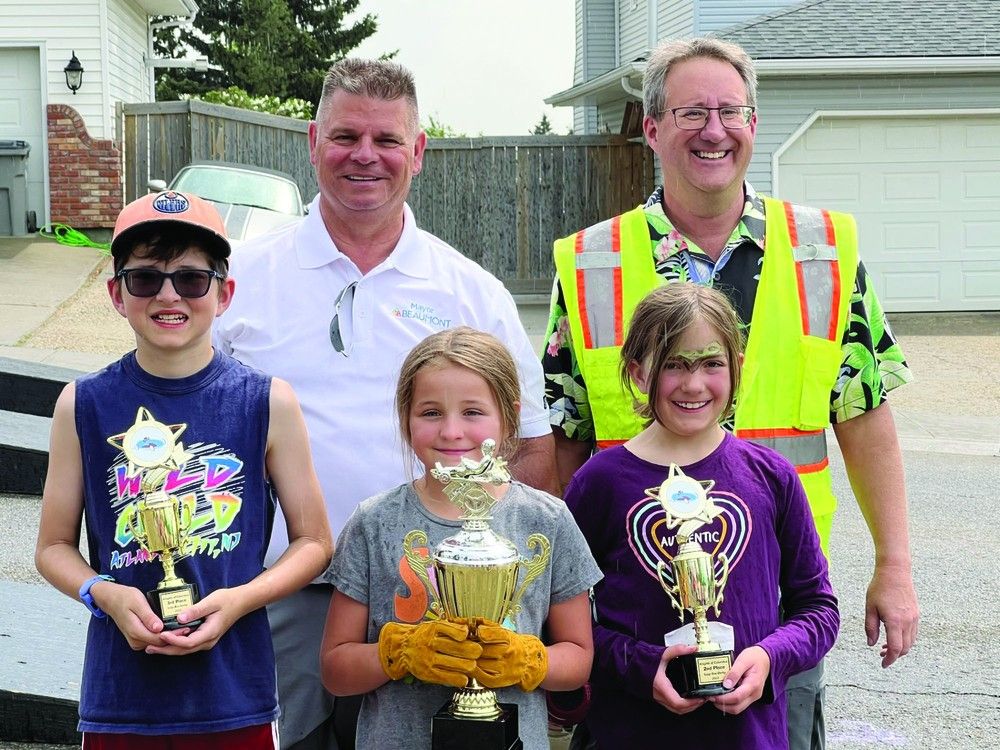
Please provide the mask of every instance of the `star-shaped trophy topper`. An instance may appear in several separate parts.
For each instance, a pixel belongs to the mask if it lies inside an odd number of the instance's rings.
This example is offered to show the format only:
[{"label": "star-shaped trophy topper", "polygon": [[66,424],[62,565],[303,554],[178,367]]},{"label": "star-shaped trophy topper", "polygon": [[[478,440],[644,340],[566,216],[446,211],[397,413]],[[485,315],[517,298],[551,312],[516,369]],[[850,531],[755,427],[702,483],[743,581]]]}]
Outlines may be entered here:
[{"label": "star-shaped trophy topper", "polygon": [[187,424],[166,425],[157,421],[146,407],[139,406],[135,423],[125,432],[107,438],[107,442],[124,453],[129,462],[127,472],[129,476],[134,476],[138,468],[155,470],[147,473],[151,477],[156,476],[155,483],[162,484],[168,470],[180,468],[191,456],[184,448],[178,438],[186,430]]},{"label": "star-shaped trophy topper", "polygon": [[723,511],[711,501],[708,494],[715,485],[715,480],[697,480],[684,474],[676,464],[670,464],[667,478],[658,487],[645,490],[646,496],[658,501],[665,510],[668,529],[680,528],[677,533],[678,539],[683,543],[692,533],[703,525],[710,523]]}]

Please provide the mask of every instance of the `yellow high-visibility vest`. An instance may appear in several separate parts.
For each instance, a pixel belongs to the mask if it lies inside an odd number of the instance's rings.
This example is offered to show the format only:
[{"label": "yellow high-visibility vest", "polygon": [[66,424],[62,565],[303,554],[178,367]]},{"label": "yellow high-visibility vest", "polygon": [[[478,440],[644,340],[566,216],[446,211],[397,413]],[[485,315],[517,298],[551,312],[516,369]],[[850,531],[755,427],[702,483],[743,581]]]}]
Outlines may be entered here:
[{"label": "yellow high-visibility vest", "polygon": [[[855,222],[851,215],[794,205],[764,197],[766,224],[764,258],[753,312],[735,418],[736,436],[772,447],[793,463],[806,491],[825,552],[836,501],[832,491],[824,429],[829,426],[829,400],[843,360],[841,348],[858,261]],[[655,272],[645,214],[641,207],[555,242],[555,263],[567,310],[573,352],[585,382],[599,448],[626,441],[643,428],[620,381],[620,350],[634,309],[644,295],[666,281]]]}]

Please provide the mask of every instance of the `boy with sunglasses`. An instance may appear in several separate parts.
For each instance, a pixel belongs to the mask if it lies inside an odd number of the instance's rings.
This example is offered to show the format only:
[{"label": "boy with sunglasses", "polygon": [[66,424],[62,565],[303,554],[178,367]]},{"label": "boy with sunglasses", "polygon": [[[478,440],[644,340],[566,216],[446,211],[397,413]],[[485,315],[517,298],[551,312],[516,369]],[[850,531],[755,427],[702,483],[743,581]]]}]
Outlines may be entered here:
[{"label": "boy with sunglasses", "polygon": [[[193,195],[169,192],[146,196],[124,207],[116,223],[111,247],[115,273],[107,284],[113,305],[136,332],[136,348],[119,361],[66,387],[55,406],[36,557],[38,571],[59,590],[82,601],[91,612],[82,682],[79,725],[86,750],[194,748],[277,748],[277,707],[273,650],[264,606],[300,588],[325,569],[332,552],[330,533],[299,404],[291,388],[212,349],[211,322],[228,307],[236,284],[227,276],[230,247],[221,217],[211,204]],[[261,566],[272,528],[275,492],[289,526],[289,548],[265,572]],[[156,592],[178,586],[187,592],[178,606]],[[81,517],[87,522],[88,559],[79,551]],[[180,583],[166,574],[172,563]],[[167,543],[150,541],[159,534]]]}]

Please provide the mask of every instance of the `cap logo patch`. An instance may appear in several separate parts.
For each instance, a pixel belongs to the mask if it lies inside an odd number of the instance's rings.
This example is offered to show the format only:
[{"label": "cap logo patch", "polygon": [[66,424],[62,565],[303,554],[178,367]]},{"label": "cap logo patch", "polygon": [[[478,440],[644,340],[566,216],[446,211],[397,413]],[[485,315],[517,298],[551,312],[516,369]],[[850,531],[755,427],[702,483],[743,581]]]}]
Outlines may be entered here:
[{"label": "cap logo patch", "polygon": [[185,196],[172,191],[159,194],[154,200],[152,204],[153,209],[159,212],[173,214],[181,213],[186,211],[191,207],[188,200]]}]

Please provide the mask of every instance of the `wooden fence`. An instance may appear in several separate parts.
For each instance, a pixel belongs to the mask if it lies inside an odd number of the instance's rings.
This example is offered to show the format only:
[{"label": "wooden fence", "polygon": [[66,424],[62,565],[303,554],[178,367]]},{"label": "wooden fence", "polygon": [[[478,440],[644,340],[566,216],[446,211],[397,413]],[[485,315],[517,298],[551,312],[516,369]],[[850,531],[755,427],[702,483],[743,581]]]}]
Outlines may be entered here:
[{"label": "wooden fence", "polygon": [[652,188],[653,172],[652,152],[642,144],[632,143],[620,137],[598,136],[513,137],[433,140],[428,147],[421,174],[414,181],[409,202],[420,224],[493,272],[515,293],[549,293],[553,276],[552,241],[644,202]]},{"label": "wooden fence", "polygon": [[[638,205],[653,188],[653,153],[643,144],[629,141],[620,136],[596,135],[592,136],[533,136],[433,139],[428,142],[421,173],[414,180],[408,201],[421,227],[446,241],[502,279],[513,293],[548,293],[554,271],[551,256],[552,240]],[[318,191],[308,152],[307,122],[194,101],[123,105],[119,119],[119,142],[123,143],[127,201],[146,192],[148,179],[170,180],[183,165],[195,160],[222,160],[256,165],[291,173],[307,201]]]},{"label": "wooden fence", "polygon": [[182,167],[193,161],[215,160],[255,165],[289,173],[298,184],[306,201],[318,191],[308,152],[308,122],[192,100],[153,103],[119,105],[118,142],[123,144],[125,199],[131,201],[147,192],[147,182],[152,179],[171,180]]}]

